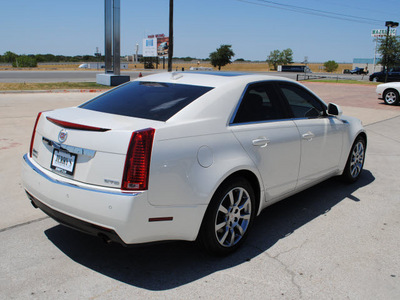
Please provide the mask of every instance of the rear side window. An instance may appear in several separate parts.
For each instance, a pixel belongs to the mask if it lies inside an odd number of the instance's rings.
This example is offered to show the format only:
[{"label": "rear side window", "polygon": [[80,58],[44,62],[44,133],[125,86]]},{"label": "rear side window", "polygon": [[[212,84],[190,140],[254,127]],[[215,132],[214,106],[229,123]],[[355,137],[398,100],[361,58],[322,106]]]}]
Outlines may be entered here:
[{"label": "rear side window", "polygon": [[281,108],[279,104],[279,99],[272,84],[270,83],[258,83],[249,86],[241,102],[235,117],[233,123],[256,123],[273,120],[280,119],[284,119],[285,115]]},{"label": "rear side window", "polygon": [[134,81],[115,89],[79,106],[81,108],[101,112],[126,116],[155,120],[162,121],[166,121],[186,106],[213,88],[211,87],[154,82],[146,82]]}]

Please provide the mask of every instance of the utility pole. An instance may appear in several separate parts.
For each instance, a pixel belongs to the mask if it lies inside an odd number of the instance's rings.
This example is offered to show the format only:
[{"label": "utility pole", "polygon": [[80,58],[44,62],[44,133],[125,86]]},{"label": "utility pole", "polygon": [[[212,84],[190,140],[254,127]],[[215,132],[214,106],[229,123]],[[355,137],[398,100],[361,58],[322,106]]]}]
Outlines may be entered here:
[{"label": "utility pole", "polygon": [[173,48],[173,0],[170,0],[169,9],[169,40],[168,59],[168,72],[171,72],[172,70],[172,66]]}]

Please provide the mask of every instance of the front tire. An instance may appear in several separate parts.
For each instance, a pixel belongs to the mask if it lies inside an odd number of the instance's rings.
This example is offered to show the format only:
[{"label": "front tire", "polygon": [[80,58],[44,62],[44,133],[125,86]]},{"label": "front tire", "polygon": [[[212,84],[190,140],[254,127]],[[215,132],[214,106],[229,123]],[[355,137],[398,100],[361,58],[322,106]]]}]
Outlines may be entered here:
[{"label": "front tire", "polygon": [[355,141],[352,147],[347,161],[346,166],[342,175],[342,179],[348,183],[352,183],[358,180],[361,174],[363,167],[365,159],[366,141],[361,135]]},{"label": "front tire", "polygon": [[237,177],[225,182],[218,188],[211,201],[207,210],[199,233],[198,240],[199,244],[208,252],[214,255],[226,255],[236,250],[243,243],[246,238],[254,220],[256,214],[255,195],[251,185],[245,178]]},{"label": "front tire", "polygon": [[390,89],[385,91],[383,96],[384,102],[388,105],[397,105],[399,102],[399,94],[396,90]]}]

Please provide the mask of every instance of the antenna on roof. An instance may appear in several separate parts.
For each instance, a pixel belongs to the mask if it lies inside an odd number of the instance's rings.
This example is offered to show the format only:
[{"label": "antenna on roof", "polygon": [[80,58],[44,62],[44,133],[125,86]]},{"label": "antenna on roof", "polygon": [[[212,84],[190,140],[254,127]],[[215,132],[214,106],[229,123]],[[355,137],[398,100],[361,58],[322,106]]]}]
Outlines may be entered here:
[{"label": "antenna on roof", "polygon": [[171,78],[172,80],[176,80],[183,77],[183,74],[181,73],[176,72],[172,72],[171,74]]}]

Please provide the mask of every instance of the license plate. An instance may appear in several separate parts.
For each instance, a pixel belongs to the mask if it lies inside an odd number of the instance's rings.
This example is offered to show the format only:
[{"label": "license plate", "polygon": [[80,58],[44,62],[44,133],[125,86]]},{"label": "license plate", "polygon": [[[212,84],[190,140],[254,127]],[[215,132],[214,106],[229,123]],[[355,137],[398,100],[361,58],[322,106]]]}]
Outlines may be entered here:
[{"label": "license plate", "polygon": [[59,172],[70,175],[73,175],[77,156],[76,154],[69,153],[58,149],[54,149],[51,164],[51,168]]}]

